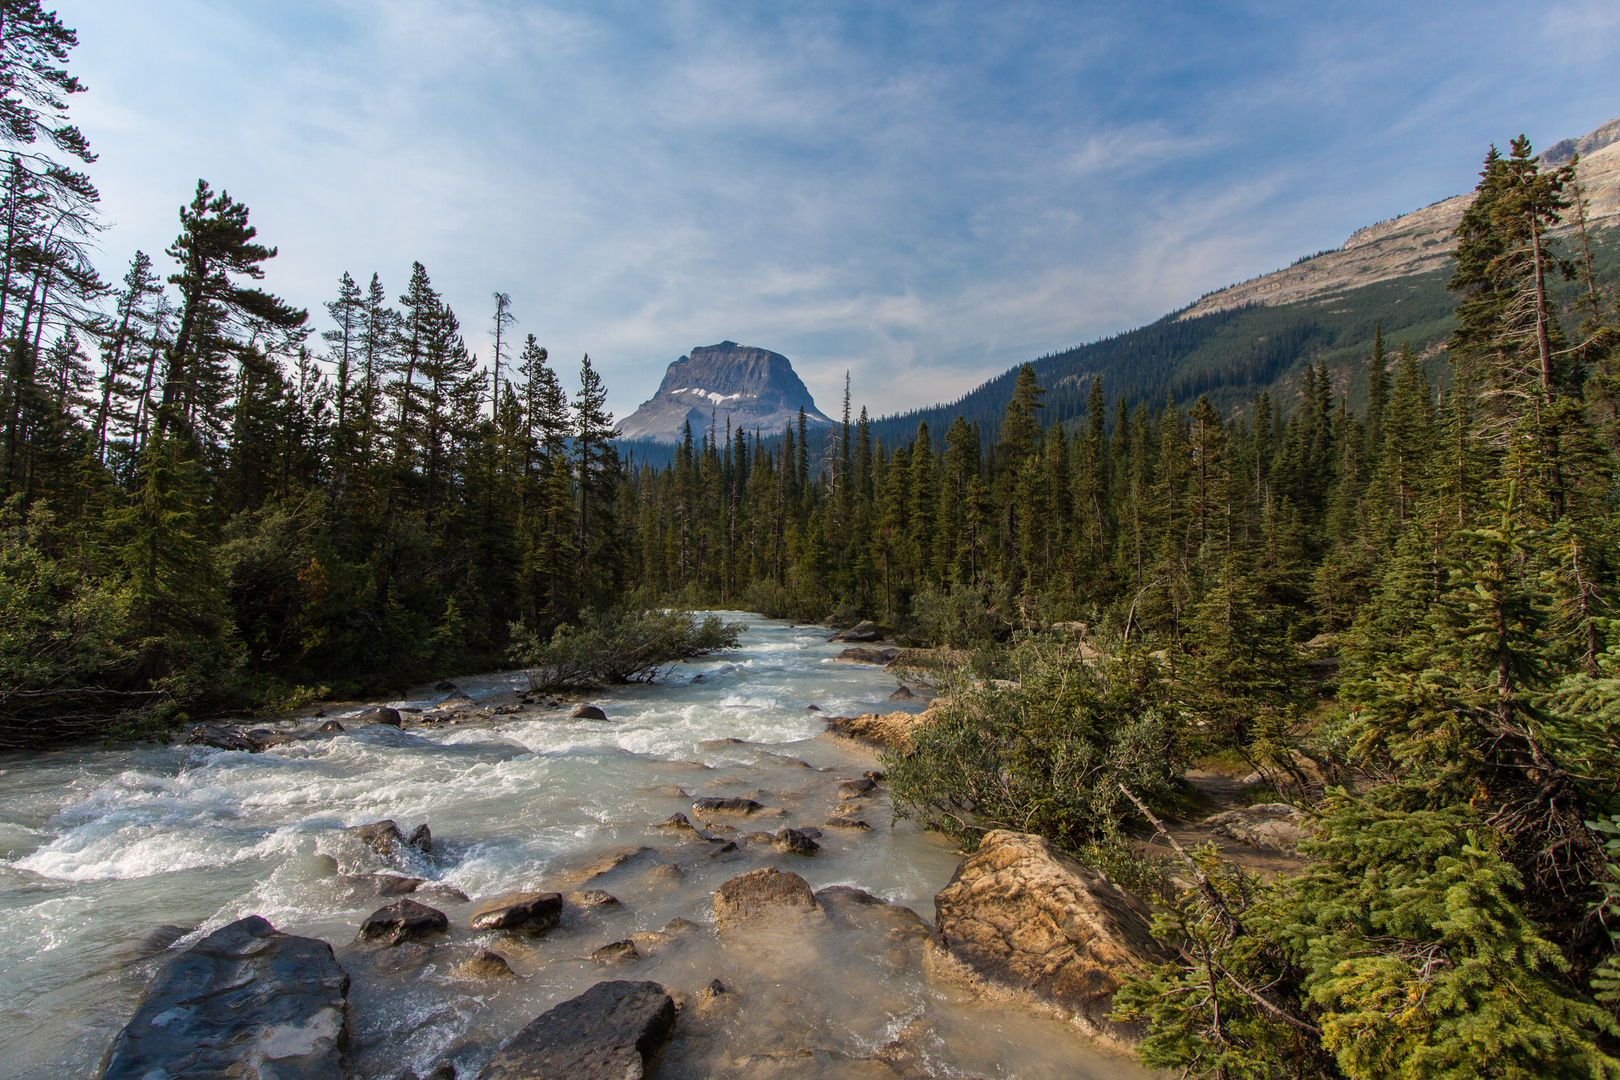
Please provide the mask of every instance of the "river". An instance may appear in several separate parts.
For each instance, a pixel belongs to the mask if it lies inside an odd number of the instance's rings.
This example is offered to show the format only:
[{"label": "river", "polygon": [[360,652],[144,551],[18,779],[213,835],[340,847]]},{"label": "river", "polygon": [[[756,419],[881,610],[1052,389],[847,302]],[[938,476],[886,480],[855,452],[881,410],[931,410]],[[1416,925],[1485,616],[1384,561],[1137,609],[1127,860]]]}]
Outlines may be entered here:
[{"label": "river", "polygon": [[[385,1079],[450,1064],[472,1077],[501,1043],[540,1012],[606,978],[651,979],[692,995],[717,978],[732,991],[719,1006],[685,1009],[658,1077],[976,1076],[1121,1080],[1149,1075],[1129,1058],[1094,1045],[1069,1025],[989,1001],[930,974],[915,943],[872,928],[722,937],[714,933],[711,894],[726,879],[767,864],[800,873],[815,888],[851,884],[933,920],[932,896],[948,881],[960,857],[944,839],[891,817],[885,786],[860,807],[871,832],[823,828],[815,856],[782,855],[756,840],[733,852],[657,824],[703,795],[750,795],[773,811],[735,823],[737,833],[823,823],[839,802],[838,784],[876,766],[870,754],[822,735],[824,716],[889,710],[895,679],[874,666],[833,662],[838,649],[820,629],[725,612],[750,624],[738,650],[678,667],[657,684],[617,688],[594,697],[608,721],[570,720],[566,707],[468,725],[367,727],[252,754],[194,746],[124,745],[0,757],[0,1075],[35,1080],[90,1077],[166,954],[243,915],[260,914],[281,930],[330,940],[352,978],[350,1063],[356,1077]],[[360,921],[389,900],[355,894],[346,875],[385,871],[429,879],[418,897],[448,913],[453,931],[443,945],[379,949],[352,944]],[[549,935],[525,943],[466,929],[476,903],[514,890],[606,889],[622,904],[573,912]],[[408,831],[426,821],[434,834],[431,854],[376,855],[342,829],[388,817]],[[503,954],[519,978],[469,980],[451,971],[475,944]],[[642,957],[609,967],[590,958],[599,945],[661,929],[676,918],[698,925],[641,940]],[[475,700],[510,701],[520,677],[495,675],[455,680]],[[587,882],[580,876],[606,853],[652,848]],[[394,706],[427,708],[445,697],[424,687]]]}]

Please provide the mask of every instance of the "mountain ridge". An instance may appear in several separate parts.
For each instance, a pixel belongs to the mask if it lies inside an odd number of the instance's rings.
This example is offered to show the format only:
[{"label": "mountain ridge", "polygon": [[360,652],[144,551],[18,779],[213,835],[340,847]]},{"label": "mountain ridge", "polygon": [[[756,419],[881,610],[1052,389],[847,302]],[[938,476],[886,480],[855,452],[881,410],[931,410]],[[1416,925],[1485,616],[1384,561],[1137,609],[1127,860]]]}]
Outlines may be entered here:
[{"label": "mountain ridge", "polygon": [[802,407],[810,424],[828,426],[834,422],[817,408],[812,396],[786,356],[760,347],[739,345],[729,340],[710,346],[696,347],[670,364],[656,393],[620,424],[620,438],[629,441],[647,441],[670,444],[681,442],[688,422],[696,433],[705,431],[710,425],[775,434],[796,421]]}]

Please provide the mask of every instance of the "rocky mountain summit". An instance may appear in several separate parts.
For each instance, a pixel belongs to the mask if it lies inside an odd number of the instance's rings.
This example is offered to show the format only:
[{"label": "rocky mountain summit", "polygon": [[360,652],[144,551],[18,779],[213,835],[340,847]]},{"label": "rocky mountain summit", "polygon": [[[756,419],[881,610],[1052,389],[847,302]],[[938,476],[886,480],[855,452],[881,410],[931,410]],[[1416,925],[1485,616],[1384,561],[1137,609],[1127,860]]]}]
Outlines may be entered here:
[{"label": "rocky mountain summit", "polygon": [[834,422],[817,408],[811,395],[785,356],[765,349],[726,342],[699,348],[671,363],[657,393],[620,424],[621,438],[673,443],[681,441],[684,425],[689,422],[695,435],[706,431],[712,422],[722,434],[729,419],[731,428],[774,434],[795,421],[802,406],[811,424],[828,426]]},{"label": "rocky mountain summit", "polygon": [[[1303,259],[1288,267],[1209,294],[1180,315],[1186,319],[1256,303],[1267,305],[1286,304],[1372,283],[1448,268],[1456,243],[1451,234],[1473,199],[1471,191],[1354,232],[1340,248]],[[1620,215],[1620,119],[1609,121],[1582,138],[1562,140],[1542,153],[1543,167],[1563,166],[1579,153],[1577,169],[1584,196],[1588,225],[1611,225]],[[1557,233],[1570,233],[1576,228],[1573,209]]]}]

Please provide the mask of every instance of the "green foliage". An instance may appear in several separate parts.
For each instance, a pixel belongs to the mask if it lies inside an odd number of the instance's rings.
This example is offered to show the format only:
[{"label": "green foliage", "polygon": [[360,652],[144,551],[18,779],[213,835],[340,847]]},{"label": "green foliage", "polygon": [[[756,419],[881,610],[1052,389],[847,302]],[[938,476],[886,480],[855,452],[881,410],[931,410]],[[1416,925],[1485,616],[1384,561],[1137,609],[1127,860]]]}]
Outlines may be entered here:
[{"label": "green foliage", "polygon": [[885,764],[898,815],[914,817],[971,849],[984,832],[997,827],[1042,834],[1074,852],[1096,852],[1111,845],[1116,856],[1124,799],[1119,787],[1122,782],[1144,797],[1168,805],[1183,766],[1183,723],[1164,698],[1160,670],[1152,658],[1136,650],[1098,664],[1080,659],[1073,645],[1027,640],[1013,648],[1001,680],[979,680],[963,674],[946,681],[935,721],[917,731],[909,748],[885,752]]},{"label": "green foliage", "polygon": [[559,626],[548,640],[541,640],[520,624],[514,625],[510,658],[529,670],[530,682],[537,688],[652,681],[668,665],[735,647],[745,624],[725,622],[713,613],[698,621],[690,611],[628,607],[603,613],[583,612],[579,624]]}]

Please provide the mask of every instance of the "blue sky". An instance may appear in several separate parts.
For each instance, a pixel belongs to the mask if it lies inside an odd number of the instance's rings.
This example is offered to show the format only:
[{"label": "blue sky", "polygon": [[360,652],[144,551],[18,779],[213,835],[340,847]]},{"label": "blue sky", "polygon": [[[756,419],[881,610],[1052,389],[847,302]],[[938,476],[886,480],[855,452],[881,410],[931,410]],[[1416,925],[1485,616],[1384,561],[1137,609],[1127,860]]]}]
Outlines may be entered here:
[{"label": "blue sky", "polygon": [[520,331],[537,335],[572,385],[581,353],[591,352],[621,417],[654,391],[666,365],[691,347],[730,338],[788,354],[825,411],[836,409],[847,369],[855,398],[878,414],[950,399],[1016,362],[1145,323],[1210,291],[1339,243],[1355,229],[1469,189],[1486,147],[1524,131],[1540,147],[1620,115],[1620,3],[704,3],[547,3],[512,0],[60,0],[58,12],[81,36],[71,67],[90,87],[73,109],[101,159],[93,168],[108,222],[103,269],[116,278],[136,247],[159,257],[199,176],[249,204],[263,240],[280,248],[267,284],[317,314],[344,270],[402,292],[412,259],[422,260],[485,359],[492,291],[510,292]]}]

